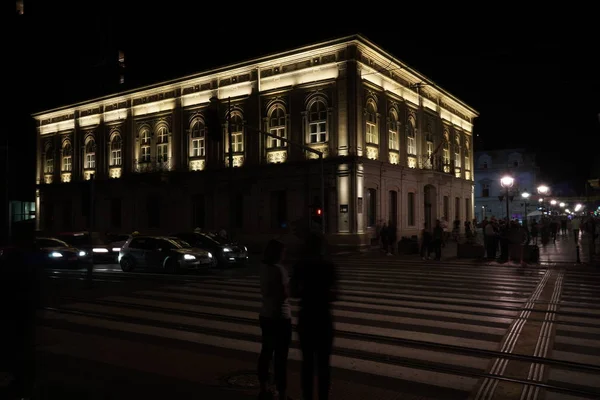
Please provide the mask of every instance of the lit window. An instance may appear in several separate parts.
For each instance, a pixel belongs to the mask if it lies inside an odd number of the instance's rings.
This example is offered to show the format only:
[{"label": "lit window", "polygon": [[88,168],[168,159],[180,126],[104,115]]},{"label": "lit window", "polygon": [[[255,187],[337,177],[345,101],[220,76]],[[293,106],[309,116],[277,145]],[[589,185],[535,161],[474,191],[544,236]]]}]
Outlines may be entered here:
[{"label": "lit window", "polygon": [[92,137],[86,142],[85,149],[85,169],[94,169],[95,167],[96,156],[95,152],[96,146],[95,141]]},{"label": "lit window", "polygon": [[454,157],[455,161],[455,166],[456,168],[460,168],[461,166],[461,154],[460,143],[460,139],[457,135],[455,141],[456,141],[455,146],[455,153]]},{"label": "lit window", "polygon": [[464,158],[465,170],[470,170],[470,150],[468,141],[465,141],[464,152]]},{"label": "lit window", "polygon": [[[279,137],[286,138],[286,122],[285,113],[283,109],[278,106],[271,113],[269,120],[269,133],[270,133]],[[267,137],[267,148],[273,148],[284,147],[285,143],[280,140],[271,137]]]},{"label": "lit window", "polygon": [[378,144],[378,137],[376,113],[375,107],[372,101],[367,104],[366,119],[366,143]]},{"label": "lit window", "polygon": [[54,151],[52,147],[53,146],[47,146],[45,153],[45,173],[48,174],[52,174],[54,171]]},{"label": "lit window", "polygon": [[144,130],[140,136],[141,138],[140,144],[141,146],[140,151],[141,149],[140,159],[141,157],[141,162],[145,163],[146,162],[150,162],[151,158],[151,138],[150,133],[148,130]]},{"label": "lit window", "polygon": [[409,121],[408,125],[407,126],[408,130],[407,135],[407,154],[410,155],[415,156],[416,154],[416,143],[415,130],[413,121]]},{"label": "lit window", "polygon": [[394,150],[399,151],[399,134],[398,136],[399,127],[398,116],[395,110],[390,111],[390,123],[388,135],[389,137],[389,150]]},{"label": "lit window", "polygon": [[230,122],[231,124],[231,128],[232,148],[234,153],[240,153],[244,151],[243,132],[243,122],[242,118],[238,115],[233,115]]},{"label": "lit window", "polygon": [[328,138],[327,129],[327,110],[324,102],[320,100],[316,100],[310,107],[309,112],[309,143],[313,144],[318,143],[323,143],[327,142]]},{"label": "lit window", "polygon": [[72,147],[70,143],[71,142],[66,141],[63,146],[62,153],[62,171],[64,172],[68,172],[72,171]]},{"label": "lit window", "polygon": [[157,162],[164,162],[168,160],[168,132],[167,128],[163,126],[158,129],[157,140]]},{"label": "lit window", "polygon": [[206,132],[204,123],[200,120],[196,120],[192,126],[191,135],[191,143],[190,150],[191,148],[190,157],[204,157],[206,150]]},{"label": "lit window", "polygon": [[110,145],[111,152],[110,155],[110,166],[118,166],[122,165],[122,143],[121,136],[117,134],[112,139]]}]

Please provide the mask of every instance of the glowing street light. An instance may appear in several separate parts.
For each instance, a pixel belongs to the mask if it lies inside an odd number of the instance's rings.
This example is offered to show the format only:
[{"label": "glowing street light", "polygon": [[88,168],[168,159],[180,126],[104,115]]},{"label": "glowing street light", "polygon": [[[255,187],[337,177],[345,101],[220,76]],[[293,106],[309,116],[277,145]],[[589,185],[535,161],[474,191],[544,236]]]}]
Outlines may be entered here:
[{"label": "glowing street light", "polygon": [[531,195],[527,192],[523,192],[521,195],[524,199],[528,199],[530,196]]},{"label": "glowing street light", "polygon": [[575,207],[574,211],[576,212],[580,212],[579,211],[582,207],[582,205],[581,204],[577,204]]},{"label": "glowing street light", "polygon": [[510,176],[506,175],[506,176],[502,177],[500,182],[502,187],[505,188],[506,208],[506,219],[507,225],[508,225],[510,221],[509,200],[509,190],[514,184],[514,178]]},{"label": "glowing street light", "polygon": [[554,206],[558,203],[557,202],[556,200],[551,200],[550,204]]},{"label": "glowing street light", "polygon": [[567,205],[563,202],[561,202],[559,205],[559,207],[563,208]]},{"label": "glowing street light", "polygon": [[527,223],[528,211],[529,201],[530,193],[524,191],[521,195],[524,201],[525,215],[525,224]]},{"label": "glowing street light", "polygon": [[541,185],[537,187],[538,194],[543,195],[543,196],[548,194],[550,189],[549,188],[549,187],[545,185]]}]

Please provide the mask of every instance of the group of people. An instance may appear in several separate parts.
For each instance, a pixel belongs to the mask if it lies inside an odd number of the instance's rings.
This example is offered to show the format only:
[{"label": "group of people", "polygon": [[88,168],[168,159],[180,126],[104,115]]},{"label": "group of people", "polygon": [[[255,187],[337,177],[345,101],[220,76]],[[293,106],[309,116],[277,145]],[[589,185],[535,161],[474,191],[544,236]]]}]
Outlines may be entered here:
[{"label": "group of people", "polygon": [[297,329],[302,354],[301,383],[304,400],[313,399],[315,371],[318,378],[318,392],[320,400],[328,399],[330,384],[330,356],[332,351],[334,330],[331,303],[336,300],[336,289],[337,275],[335,265],[325,257],[325,243],[321,235],[312,232],[307,238],[301,258],[292,269],[290,274],[283,264],[285,257],[285,247],[280,241],[272,240],[267,245],[260,273],[260,283],[262,299],[262,306],[259,318],[262,335],[262,347],[258,362],[258,377],[260,384],[259,399],[272,399],[276,395],[269,390],[269,367],[273,360],[274,378],[278,399],[287,399],[287,362],[292,333],[290,298],[299,298],[299,308]]}]

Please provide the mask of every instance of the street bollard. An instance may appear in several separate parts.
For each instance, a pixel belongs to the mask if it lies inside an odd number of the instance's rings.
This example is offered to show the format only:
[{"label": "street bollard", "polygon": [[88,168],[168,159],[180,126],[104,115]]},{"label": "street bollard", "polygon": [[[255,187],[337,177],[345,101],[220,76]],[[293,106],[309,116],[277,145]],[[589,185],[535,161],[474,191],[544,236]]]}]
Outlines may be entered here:
[{"label": "street bollard", "polygon": [[580,256],[580,247],[578,244],[576,247],[576,254],[577,258],[576,262],[579,264],[581,263]]}]

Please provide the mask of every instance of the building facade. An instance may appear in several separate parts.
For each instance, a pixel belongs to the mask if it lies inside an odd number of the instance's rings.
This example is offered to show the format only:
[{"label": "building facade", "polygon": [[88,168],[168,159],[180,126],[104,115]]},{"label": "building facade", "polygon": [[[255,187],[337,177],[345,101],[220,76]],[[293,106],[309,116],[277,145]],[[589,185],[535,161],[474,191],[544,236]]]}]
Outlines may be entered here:
[{"label": "building facade", "polygon": [[[248,243],[261,242],[288,231],[291,222],[310,221],[310,207],[321,200],[321,179],[324,183],[324,224],[330,243],[341,246],[366,246],[376,237],[379,225],[390,220],[397,225],[398,237],[416,235],[425,224],[444,216],[464,220],[473,218],[473,178],[472,131],[477,112],[360,35],[314,45],[127,92],[35,114],[38,138],[37,171],[37,220],[42,231],[57,231],[92,228],[97,231],[171,232],[196,228],[217,229],[224,227]],[[222,139],[214,142],[207,134],[206,113],[210,97],[219,97],[223,117],[230,111],[230,126],[224,121]],[[229,168],[229,132],[231,128],[234,169]],[[321,165],[317,156],[294,143],[322,152],[324,160]],[[266,132],[291,140],[291,145],[260,133]]]},{"label": "building facade", "polygon": [[[476,178],[475,185],[475,214],[478,220],[494,217],[500,219],[506,218],[506,199],[500,200],[499,196],[505,196],[506,190],[501,185],[501,178],[506,175],[514,177],[514,183],[509,192],[509,209],[510,217],[514,219],[524,219],[526,206],[528,213],[537,210],[537,191],[539,169],[535,160],[535,154],[526,152],[525,149],[501,149],[503,150],[483,151],[475,152],[475,174]],[[524,191],[532,195],[527,201],[521,195]]]}]

